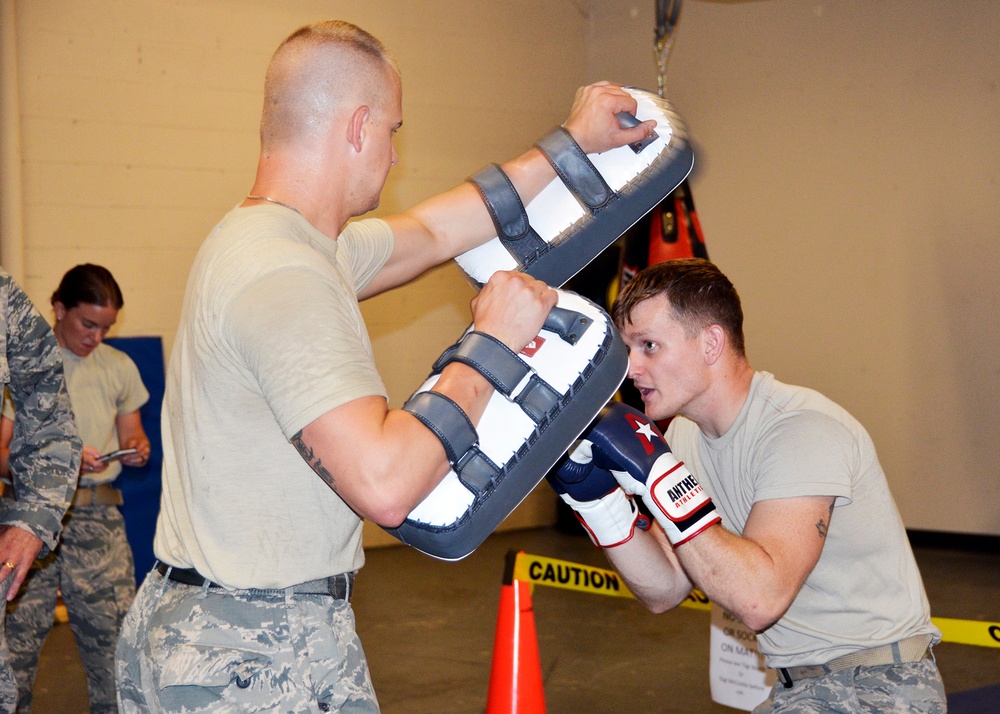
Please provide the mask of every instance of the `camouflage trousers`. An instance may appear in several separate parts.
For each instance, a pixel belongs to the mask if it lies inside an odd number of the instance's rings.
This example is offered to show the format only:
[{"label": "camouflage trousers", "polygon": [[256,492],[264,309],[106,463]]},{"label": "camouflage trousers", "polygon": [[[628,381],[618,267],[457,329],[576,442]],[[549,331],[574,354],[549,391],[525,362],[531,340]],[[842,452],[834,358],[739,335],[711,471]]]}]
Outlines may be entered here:
[{"label": "camouflage trousers", "polygon": [[65,519],[60,543],[55,550],[35,563],[16,598],[7,605],[7,638],[19,692],[18,712],[31,712],[33,685],[37,671],[39,654],[53,624],[58,591],[61,591],[87,680],[91,714],[104,714],[117,711],[114,671],[114,656],[118,633],[135,593],[135,579],[132,555],[126,536],[123,517],[115,506],[72,507]]},{"label": "camouflage trousers", "polygon": [[915,662],[896,665],[861,666],[795,682],[793,687],[787,688],[779,681],[774,684],[769,698],[755,709],[753,714],[817,714],[821,713],[864,714],[871,712],[909,714],[944,714],[947,710],[946,694],[935,660],[929,658]]},{"label": "camouflage trousers", "polygon": [[169,580],[154,569],[143,583],[122,628],[117,655],[118,703],[123,714],[140,712],[238,714],[262,712],[339,712],[356,714],[380,712],[369,675],[367,661],[355,629],[354,612],[349,602],[322,595],[297,594],[288,590],[234,590],[186,585]]},{"label": "camouflage trousers", "polygon": [[[0,714],[13,714],[16,708],[18,695],[17,686],[10,660],[5,631],[5,610],[0,612]],[[7,592],[10,581],[9,577],[0,584],[0,597],[5,597]]]}]

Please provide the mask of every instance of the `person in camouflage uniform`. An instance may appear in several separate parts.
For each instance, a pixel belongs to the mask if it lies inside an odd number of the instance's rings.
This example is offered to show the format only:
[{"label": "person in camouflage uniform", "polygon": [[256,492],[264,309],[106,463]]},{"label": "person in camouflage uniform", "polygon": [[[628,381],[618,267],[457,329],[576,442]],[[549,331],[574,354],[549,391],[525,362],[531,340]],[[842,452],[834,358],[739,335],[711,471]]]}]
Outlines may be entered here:
[{"label": "person in camouflage uniform", "polygon": [[[112,486],[124,466],[141,467],[149,457],[150,444],[142,426],[139,409],[150,398],[135,364],[126,354],[102,342],[125,303],[119,286],[110,271],[101,266],[83,263],[67,271],[51,299],[56,319],[53,331],[61,349],[66,382],[83,447],[81,472],[76,495],[64,519],[60,546],[34,564],[18,596],[7,605],[7,633],[11,659],[19,687],[19,713],[29,714],[32,704],[32,692],[40,651],[51,629],[57,596],[61,592],[86,676],[91,714],[108,714],[118,711],[114,675],[114,655],[119,628],[135,594],[135,578],[132,553],[127,539],[124,520],[118,507],[122,502],[121,492]],[[129,447],[137,451],[111,460],[101,460],[100,455]],[[0,448],[6,431],[6,412],[0,428]]]},{"label": "person in camouflage uniform", "polygon": [[[8,602],[16,596],[35,559],[55,549],[61,530],[61,522],[75,491],[82,449],[64,380],[62,359],[52,330],[21,289],[6,272],[0,269],[0,385],[7,388],[21,417],[14,426],[8,461],[14,496],[0,499],[0,589]],[[17,687],[10,664],[6,640],[4,611],[0,618],[0,712],[14,712],[17,702]]]},{"label": "person in camouflage uniform", "polygon": [[[641,394],[645,413],[601,419],[585,436],[592,453],[579,450],[575,467],[560,469],[573,492],[584,498],[572,504],[583,519],[605,533],[606,555],[639,600],[653,612],[665,612],[683,601],[694,585],[756,633],[759,649],[778,676],[768,699],[753,710],[758,714],[829,712],[860,714],[867,712],[943,714],[947,706],[944,688],[931,648],[940,640],[912,549],[870,435],[850,413],[815,390],[781,383],[770,373],[753,370],[746,355],[741,302],[731,282],[714,264],[702,259],[670,260],[644,269],[625,286],[612,307],[612,315],[630,354],[629,376]],[[628,502],[629,494],[640,496],[661,528],[628,530],[636,521]],[[651,422],[669,420],[664,441]]]},{"label": "person in camouflage uniform", "polygon": [[[163,416],[163,493],[153,548],[159,563],[141,585],[120,633],[116,667],[122,712],[378,712],[349,597],[354,574],[364,562],[361,538],[363,519],[394,527],[447,475],[450,466],[439,438],[407,411],[389,408],[358,301],[411,281],[425,271],[493,238],[497,233],[477,191],[468,182],[388,219],[349,220],[374,209],[396,156],[392,138],[403,122],[399,70],[378,39],[348,23],[329,21],[304,27],[290,35],[275,53],[266,73],[258,171],[252,192],[220,222],[203,243],[189,276],[179,327],[168,366]],[[475,326],[518,353],[535,337],[558,296],[549,286],[521,273],[500,271],[472,301]],[[648,137],[650,125],[622,129],[615,112],[636,110],[636,101],[618,85],[602,83],[581,89],[564,127],[589,154]],[[478,422],[493,392],[489,381],[457,362],[445,368],[434,389]],[[526,202],[556,176],[541,152],[533,149],[505,165]]]}]

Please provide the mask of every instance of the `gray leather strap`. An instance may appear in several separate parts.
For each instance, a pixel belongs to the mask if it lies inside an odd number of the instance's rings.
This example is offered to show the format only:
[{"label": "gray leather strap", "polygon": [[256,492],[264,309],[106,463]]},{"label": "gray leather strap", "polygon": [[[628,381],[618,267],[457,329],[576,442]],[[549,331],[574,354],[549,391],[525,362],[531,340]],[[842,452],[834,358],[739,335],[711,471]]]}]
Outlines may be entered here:
[{"label": "gray leather strap", "polygon": [[494,484],[501,469],[483,453],[477,446],[468,452],[454,468],[460,481],[468,487],[477,496]]},{"label": "gray leather strap", "polygon": [[468,451],[478,443],[478,433],[466,414],[453,400],[438,392],[424,391],[416,394],[408,400],[403,409],[414,416],[436,435],[444,447],[450,464],[454,467]]},{"label": "gray leather strap", "polygon": [[615,194],[581,148],[564,128],[559,127],[538,142],[537,146],[545,155],[567,188],[592,212],[596,212],[603,208],[614,198]]},{"label": "gray leather strap", "polygon": [[478,434],[465,413],[453,400],[437,392],[425,391],[414,395],[402,408],[417,418],[441,441],[450,464],[461,482],[477,495],[493,484],[500,470],[478,447]]},{"label": "gray leather strap", "polygon": [[[478,331],[470,331],[441,355],[431,369],[438,375],[450,362],[460,362],[474,369],[490,382],[494,389],[515,404],[537,425],[545,424],[562,408],[562,398],[559,392],[533,372],[526,362],[495,337]],[[490,486],[501,469],[480,451],[478,433],[466,414],[453,400],[438,392],[426,391],[415,394],[402,408],[416,417],[438,437],[444,447],[450,464],[461,481],[477,494]],[[554,306],[542,327],[574,345],[593,322],[585,314]]]},{"label": "gray leather strap", "polygon": [[440,372],[447,363],[454,361],[460,362],[472,367],[486,378],[496,390],[505,396],[509,396],[517,385],[522,381],[529,371],[529,367],[512,351],[497,339],[485,333],[474,331],[466,334],[460,342],[445,351],[433,367],[435,372]]},{"label": "gray leather strap", "polygon": [[[462,341],[446,350],[434,365],[434,373],[439,373],[449,363],[455,361],[468,365],[484,376],[498,392],[516,404],[537,424],[545,422],[560,406],[560,394],[536,374],[531,371],[530,367],[508,348],[490,335],[474,331],[465,335]],[[572,325],[582,316],[578,313],[562,309],[556,317],[556,321]]]},{"label": "gray leather strap", "polygon": [[541,424],[547,421],[561,405],[561,395],[546,382],[533,374],[528,383],[513,399],[530,418],[537,424]]},{"label": "gray leather strap", "polygon": [[529,223],[528,217],[519,195],[507,176],[497,164],[490,164],[473,176],[470,180],[477,188],[491,216],[500,241],[523,268],[528,266],[549,248],[549,244],[539,236]]}]

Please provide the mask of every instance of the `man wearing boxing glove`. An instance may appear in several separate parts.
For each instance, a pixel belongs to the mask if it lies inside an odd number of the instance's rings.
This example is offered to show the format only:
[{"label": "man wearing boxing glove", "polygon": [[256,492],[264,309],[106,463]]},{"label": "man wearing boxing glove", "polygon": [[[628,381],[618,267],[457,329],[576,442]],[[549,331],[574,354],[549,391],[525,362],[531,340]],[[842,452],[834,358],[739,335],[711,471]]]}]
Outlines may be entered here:
[{"label": "man wearing boxing glove", "polygon": [[[427,270],[493,238],[497,233],[476,187],[466,183],[387,219],[348,220],[376,208],[387,174],[398,159],[392,141],[402,122],[400,71],[378,39],[347,22],[324,21],[298,29],[275,50],[265,78],[259,164],[252,189],[206,238],[193,265],[168,371],[163,412],[163,498],[153,548],[159,561],[139,591],[122,628],[117,655],[119,701],[122,711],[379,711],[349,602],[354,576],[364,561],[361,545],[362,519],[396,527],[451,468],[441,440],[408,410],[390,409],[357,301],[408,282]],[[471,305],[476,328],[517,354],[534,338],[556,300],[556,291],[522,273],[501,272],[488,281]],[[600,83],[581,89],[563,127],[584,152],[605,151],[647,137],[654,122],[623,129],[615,114],[636,111],[636,101],[618,85]],[[478,371],[456,361],[445,366],[434,388],[437,401],[475,426],[494,388]],[[521,201],[527,202],[556,177],[541,151],[532,149],[503,166]]]},{"label": "man wearing boxing glove", "polygon": [[[584,435],[585,443],[571,454],[571,464],[552,477],[586,522],[597,512],[607,556],[637,597],[654,613],[677,606],[693,584],[758,633],[758,647],[779,676],[769,698],[756,711],[945,712],[944,688],[930,649],[940,638],[907,537],[871,440],[864,428],[847,411],[813,390],[779,383],[770,373],[753,371],[745,354],[741,303],[734,287],[715,265],[703,259],[668,261],[643,270],[622,290],[611,312],[631,353],[629,374],[644,401],[646,416],[617,404]],[[662,528],[633,529],[626,508],[599,508],[594,504],[619,502],[630,494],[640,497]],[[670,419],[664,442],[652,422]],[[608,474],[614,477],[620,493],[609,487]],[[581,466],[591,466],[583,479]]]}]

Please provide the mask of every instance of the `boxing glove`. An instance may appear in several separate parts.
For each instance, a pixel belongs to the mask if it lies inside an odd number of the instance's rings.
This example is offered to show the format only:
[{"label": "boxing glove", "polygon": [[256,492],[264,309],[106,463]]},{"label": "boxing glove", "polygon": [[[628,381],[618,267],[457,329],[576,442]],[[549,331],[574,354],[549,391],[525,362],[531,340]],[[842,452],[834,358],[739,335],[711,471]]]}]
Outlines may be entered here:
[{"label": "boxing glove", "polygon": [[675,458],[658,429],[644,414],[620,402],[614,402],[606,406],[585,436],[590,443],[594,468],[609,470],[626,493],[639,496],[675,547],[685,543],[721,520],[710,497],[682,462]]},{"label": "boxing glove", "polygon": [[647,530],[650,522],[639,510],[634,502],[624,491],[610,472],[596,467],[593,462],[590,442],[582,441],[577,444],[557,468],[546,475],[553,490],[570,506],[593,543],[602,548],[611,548],[622,544],[633,538],[636,526]]}]

